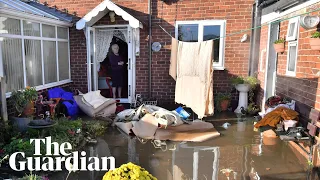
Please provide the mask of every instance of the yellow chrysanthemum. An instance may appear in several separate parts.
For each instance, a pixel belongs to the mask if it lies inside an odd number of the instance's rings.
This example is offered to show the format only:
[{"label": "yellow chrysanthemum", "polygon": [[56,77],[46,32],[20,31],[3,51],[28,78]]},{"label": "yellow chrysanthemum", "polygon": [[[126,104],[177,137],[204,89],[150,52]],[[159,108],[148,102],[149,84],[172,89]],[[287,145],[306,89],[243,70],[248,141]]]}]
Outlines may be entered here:
[{"label": "yellow chrysanthemum", "polygon": [[103,180],[157,180],[157,178],[153,177],[150,173],[143,168],[130,162],[129,163],[121,165],[120,167],[113,170],[111,170],[104,175]]}]

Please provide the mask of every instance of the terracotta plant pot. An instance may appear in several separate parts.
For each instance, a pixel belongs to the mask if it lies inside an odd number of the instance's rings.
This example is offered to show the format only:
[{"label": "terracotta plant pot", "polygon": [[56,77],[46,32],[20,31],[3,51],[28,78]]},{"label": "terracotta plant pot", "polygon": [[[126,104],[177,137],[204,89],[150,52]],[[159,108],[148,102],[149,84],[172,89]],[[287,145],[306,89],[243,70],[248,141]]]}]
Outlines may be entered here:
[{"label": "terracotta plant pot", "polygon": [[23,115],[26,116],[30,116],[34,114],[34,102],[29,102],[25,108],[23,112]]},{"label": "terracotta plant pot", "polygon": [[320,50],[320,38],[310,38],[309,41],[310,45],[312,50]]},{"label": "terracotta plant pot", "polygon": [[221,111],[226,111],[228,108],[230,101],[228,100],[224,100],[220,102]]},{"label": "terracotta plant pot", "polygon": [[281,43],[277,44],[273,44],[274,48],[277,53],[283,53],[285,50],[285,44],[284,43]]}]

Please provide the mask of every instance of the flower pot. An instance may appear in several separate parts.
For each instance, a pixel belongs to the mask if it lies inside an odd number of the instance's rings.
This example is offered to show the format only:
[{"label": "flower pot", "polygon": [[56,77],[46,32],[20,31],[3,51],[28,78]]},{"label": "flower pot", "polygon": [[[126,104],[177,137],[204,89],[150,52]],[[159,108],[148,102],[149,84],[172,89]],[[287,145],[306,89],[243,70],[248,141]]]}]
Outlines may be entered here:
[{"label": "flower pot", "polygon": [[320,50],[320,38],[310,38],[309,41],[310,45],[312,50]]},{"label": "flower pot", "polygon": [[23,115],[28,116],[30,116],[34,114],[34,102],[29,102],[26,106],[23,112]]},{"label": "flower pot", "polygon": [[277,53],[283,53],[285,50],[285,44],[284,43],[281,43],[277,44],[273,44],[274,48]]},{"label": "flower pot", "polygon": [[224,100],[220,102],[221,111],[226,111],[228,109],[229,103],[231,101],[227,100]]},{"label": "flower pot", "polygon": [[11,119],[13,123],[13,125],[17,127],[20,132],[25,132],[28,128],[28,124],[30,123],[31,119],[29,118],[13,117]]}]

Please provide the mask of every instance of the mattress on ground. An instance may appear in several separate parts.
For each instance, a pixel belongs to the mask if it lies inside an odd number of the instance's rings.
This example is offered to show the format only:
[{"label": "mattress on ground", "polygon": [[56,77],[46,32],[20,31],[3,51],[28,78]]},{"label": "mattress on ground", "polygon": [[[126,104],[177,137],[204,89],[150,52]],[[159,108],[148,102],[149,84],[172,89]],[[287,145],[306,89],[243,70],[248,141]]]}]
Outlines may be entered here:
[{"label": "mattress on ground", "polygon": [[112,99],[110,99],[97,108],[93,108],[92,106],[89,106],[82,101],[82,96],[80,95],[76,96],[74,96],[74,98],[78,105],[81,110],[86,114],[91,117],[107,117],[112,115],[115,114],[116,108],[116,100]]},{"label": "mattress on ground", "polygon": [[137,136],[141,138],[148,139],[166,140],[177,141],[183,141],[202,142],[215,137],[220,136],[220,133],[214,128],[212,124],[203,121],[197,120],[189,124],[185,124],[178,126],[171,126],[166,129],[161,129],[157,127],[157,123],[154,123],[155,119],[152,115],[145,115],[140,121],[128,122],[126,123],[122,122],[118,122],[114,124],[128,135],[132,131]]}]

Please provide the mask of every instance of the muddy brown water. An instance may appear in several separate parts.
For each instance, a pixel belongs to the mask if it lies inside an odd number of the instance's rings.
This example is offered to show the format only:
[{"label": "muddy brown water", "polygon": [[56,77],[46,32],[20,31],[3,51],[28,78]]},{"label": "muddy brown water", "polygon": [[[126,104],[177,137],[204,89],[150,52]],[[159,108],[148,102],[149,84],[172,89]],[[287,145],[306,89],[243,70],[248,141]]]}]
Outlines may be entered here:
[{"label": "muddy brown water", "polygon": [[[260,133],[253,131],[253,120],[240,120],[236,121],[230,121],[231,125],[227,130],[220,126],[226,121],[213,122],[216,128],[221,134],[221,136],[201,143],[181,142],[166,142],[161,147],[157,147],[150,141],[145,142],[140,139],[129,137],[122,133],[116,128],[109,128],[104,136],[98,139],[98,143],[94,146],[88,146],[86,149],[88,155],[101,157],[108,156],[113,156],[116,160],[116,168],[125,163],[132,162],[143,167],[160,180],[204,180],[227,179],[227,173],[223,174],[222,169],[230,169],[233,171],[229,175],[229,180],[238,179],[247,179],[251,180],[256,179],[268,179],[275,180],[280,179],[289,180],[293,179],[297,180],[307,179],[308,174],[307,165],[307,161],[304,163],[299,161],[295,154],[286,142],[281,141],[277,138],[273,139],[263,139]],[[69,176],[68,180],[91,180],[102,179],[105,172],[79,172],[73,173]],[[53,174],[48,178],[58,180],[65,179],[67,172]]]}]

